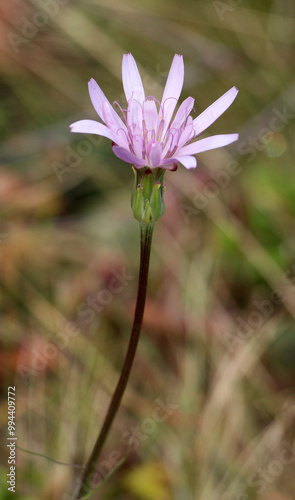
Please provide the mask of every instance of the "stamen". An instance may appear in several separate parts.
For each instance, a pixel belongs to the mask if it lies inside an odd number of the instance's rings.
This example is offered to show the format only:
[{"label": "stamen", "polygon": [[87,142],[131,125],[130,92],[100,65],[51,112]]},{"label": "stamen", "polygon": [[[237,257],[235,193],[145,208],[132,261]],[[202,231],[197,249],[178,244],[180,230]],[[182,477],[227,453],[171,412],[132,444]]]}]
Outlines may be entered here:
[{"label": "stamen", "polygon": [[[153,96],[149,96],[145,98],[145,101],[149,99],[152,100],[153,100],[158,103],[159,107],[160,111],[161,109],[161,113],[163,116],[164,112],[163,108],[159,100]],[[160,117],[161,119],[163,118],[161,117]]]},{"label": "stamen", "polygon": [[147,130],[145,119],[143,117],[142,124],[143,135],[144,137],[146,136],[148,131]]},{"label": "stamen", "polygon": [[187,122],[188,119],[193,108],[191,108],[187,107],[186,110],[186,115],[184,120],[183,121],[184,126],[186,126]]},{"label": "stamen", "polygon": [[178,100],[176,97],[171,96],[171,97],[166,98],[164,102],[163,103],[163,119],[165,119],[164,112],[164,107],[166,102],[170,99],[175,99],[177,104]]},{"label": "stamen", "polygon": [[136,123],[133,123],[127,126],[128,134],[130,138],[131,142],[132,141],[133,135],[132,127],[134,130],[136,127]]},{"label": "stamen", "polygon": [[168,130],[166,135],[167,135],[165,147],[168,143],[169,139],[169,137],[171,137],[170,146],[168,148],[168,153],[169,151],[172,146],[174,140],[174,136],[173,131],[169,129],[170,130]]},{"label": "stamen", "polygon": [[134,141],[132,142],[137,142],[137,141],[142,143],[142,139],[144,139],[140,136],[142,135],[136,134],[133,136]]},{"label": "stamen", "polygon": [[127,118],[124,111],[127,111],[123,109],[117,101],[115,101],[114,100],[113,105],[117,105],[122,113],[123,116],[126,124],[127,126]]},{"label": "stamen", "polygon": [[163,141],[162,141],[165,146],[166,146],[167,143],[169,138],[170,133],[172,133],[172,131],[176,131],[179,134],[180,133],[178,128],[174,128],[174,127],[172,128],[168,128],[165,134]]},{"label": "stamen", "polygon": [[126,131],[127,130],[122,129],[124,128],[119,128],[119,130],[118,128],[116,132],[117,134],[121,131],[122,131],[126,138],[129,145],[130,145],[130,141],[131,142],[129,137]]},{"label": "stamen", "polygon": [[[131,100],[137,103],[137,105],[138,103],[141,109],[143,114],[143,106],[137,99],[133,99],[133,97],[131,97],[128,101],[128,105],[129,107],[129,103]],[[132,94],[133,96],[133,93]]]},{"label": "stamen", "polygon": [[158,142],[162,141],[161,140],[161,136],[163,131],[164,125],[164,120],[165,119],[161,118],[160,124],[158,128],[157,139]]},{"label": "stamen", "polygon": [[[195,136],[194,130],[193,121],[192,117],[187,117],[191,119],[191,121],[186,126],[182,128],[179,141],[178,142],[178,146],[182,147],[194,138]],[[193,135],[191,135],[192,133],[193,131]]]},{"label": "stamen", "polygon": [[141,144],[142,154],[142,159],[146,158],[145,157],[144,150],[144,142],[143,138],[140,134],[136,134],[134,135],[133,136],[133,142],[139,142]]},{"label": "stamen", "polygon": [[175,145],[175,146],[171,152],[169,154],[170,157],[173,157],[174,153],[177,151],[178,147],[178,145]]},{"label": "stamen", "polygon": [[[181,133],[179,129],[175,128],[170,128],[172,129],[168,129],[167,133],[165,134],[165,138],[167,135],[165,147],[167,145],[169,138],[170,135],[171,137],[171,142],[169,147],[165,156],[165,158],[170,157],[171,157],[173,153],[177,150]],[[176,144],[173,148],[172,150],[171,150],[175,137],[175,135],[177,132],[178,136]]]}]

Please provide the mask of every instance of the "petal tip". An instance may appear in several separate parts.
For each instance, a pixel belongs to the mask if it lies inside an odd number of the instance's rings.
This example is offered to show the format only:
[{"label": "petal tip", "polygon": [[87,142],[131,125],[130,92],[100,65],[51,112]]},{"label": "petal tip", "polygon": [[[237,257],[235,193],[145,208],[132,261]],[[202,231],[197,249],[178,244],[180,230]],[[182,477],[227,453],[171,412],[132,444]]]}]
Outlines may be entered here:
[{"label": "petal tip", "polygon": [[175,54],[174,58],[173,59],[172,64],[174,63],[178,65],[178,70],[182,70],[182,68],[184,72],[184,66],[183,55],[179,54]]},{"label": "petal tip", "polygon": [[231,92],[233,95],[234,96],[233,99],[234,100],[239,92],[239,89],[235,86],[234,86],[227,92]]},{"label": "petal tip", "polygon": [[194,169],[197,167],[197,161],[196,164],[191,166],[185,167],[189,170]]},{"label": "petal tip", "polygon": [[125,60],[130,58],[134,59],[133,54],[132,56],[131,52],[130,52],[126,54],[123,54],[123,61],[125,58]]}]

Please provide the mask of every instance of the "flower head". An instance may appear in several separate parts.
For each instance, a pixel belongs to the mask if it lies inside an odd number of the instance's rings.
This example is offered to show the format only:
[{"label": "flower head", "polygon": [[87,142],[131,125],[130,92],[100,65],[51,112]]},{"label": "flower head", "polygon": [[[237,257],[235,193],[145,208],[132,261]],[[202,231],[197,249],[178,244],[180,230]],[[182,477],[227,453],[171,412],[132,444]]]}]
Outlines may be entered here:
[{"label": "flower head", "polygon": [[174,114],[183,85],[184,75],[183,57],[175,54],[168,76],[161,103],[153,96],[145,96],[143,85],[135,60],[131,54],[123,55],[122,72],[123,85],[128,105],[126,110],[121,108],[122,118],[116,112],[98,85],[92,78],[89,82],[89,93],[93,106],[104,124],[93,120],[82,120],[75,123],[70,126],[72,132],[91,133],[107,137],[113,141],[113,151],[117,157],[139,169],[146,167],[150,169],[160,168],[174,170],[179,162],[189,169],[197,166],[195,154],[230,144],[238,139],[238,134],[225,134],[212,136],[199,140],[194,140],[202,133],[232,104],[238,92],[236,88],[232,88],[194,119],[190,115],[194,105],[194,99],[190,96],[182,102],[175,115]]}]

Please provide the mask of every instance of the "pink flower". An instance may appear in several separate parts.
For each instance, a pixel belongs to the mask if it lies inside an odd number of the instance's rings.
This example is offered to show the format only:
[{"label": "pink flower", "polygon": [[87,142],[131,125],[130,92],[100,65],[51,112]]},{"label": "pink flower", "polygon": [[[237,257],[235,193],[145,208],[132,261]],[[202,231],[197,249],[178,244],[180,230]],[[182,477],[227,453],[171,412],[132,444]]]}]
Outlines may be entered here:
[{"label": "pink flower", "polygon": [[113,151],[117,157],[137,168],[147,167],[152,169],[159,167],[172,170],[176,169],[178,161],[188,169],[196,167],[197,161],[193,155],[208,150],[228,145],[238,139],[238,134],[227,134],[217,135],[198,140],[194,140],[208,128],[233,102],[238,92],[236,88],[232,88],[211,105],[195,119],[190,116],[194,103],[194,99],[189,97],[183,101],[173,118],[174,112],[182,89],[184,77],[184,70],[183,57],[175,54],[168,76],[161,103],[153,96],[146,97],[140,75],[135,60],[131,54],[127,54],[123,56],[122,69],[122,80],[128,106],[127,110],[121,109],[122,120],[118,115],[96,82],[92,78],[89,83],[89,93],[93,106],[104,124],[91,120],[82,120],[75,123],[70,126],[72,132],[97,134],[109,138],[113,143]]}]

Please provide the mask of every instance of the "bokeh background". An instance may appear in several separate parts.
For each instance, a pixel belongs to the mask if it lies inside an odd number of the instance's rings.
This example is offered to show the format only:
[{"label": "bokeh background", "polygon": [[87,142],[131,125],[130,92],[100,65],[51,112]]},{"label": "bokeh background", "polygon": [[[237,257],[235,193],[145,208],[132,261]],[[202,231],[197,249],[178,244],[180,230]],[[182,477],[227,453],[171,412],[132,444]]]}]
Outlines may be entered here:
[{"label": "bokeh background", "polygon": [[[124,358],[135,302],[139,255],[139,228],[130,211],[130,195],[133,181],[131,168],[113,155],[110,142],[97,136],[70,135],[68,124],[81,118],[97,119],[88,95],[87,80],[95,78],[110,100],[125,105],[121,79],[122,53],[132,52],[140,69],[147,95],[161,96],[174,53],[184,54],[185,80],[182,97],[194,96],[196,116],[235,84],[241,92],[229,110],[210,128],[210,134],[240,132],[240,141],[230,146],[198,155],[198,169],[188,172],[182,167],[165,175],[167,211],[155,227],[146,313],[140,344],[128,390],[102,456],[101,480],[112,470],[129,445],[130,451],[123,464],[92,497],[117,500],[294,500],[295,459],[294,424],[295,331],[294,327],[295,245],[295,178],[294,149],[295,83],[294,79],[295,3],[291,0],[157,1],[112,0],[11,0],[0,5],[1,162],[0,171],[1,352],[0,357],[1,406],[1,464],[0,499],[67,500],[97,435]],[[17,460],[17,494],[7,493],[7,386],[16,385],[17,433],[19,450]]]}]

